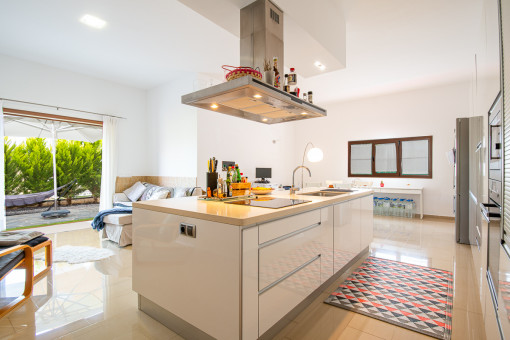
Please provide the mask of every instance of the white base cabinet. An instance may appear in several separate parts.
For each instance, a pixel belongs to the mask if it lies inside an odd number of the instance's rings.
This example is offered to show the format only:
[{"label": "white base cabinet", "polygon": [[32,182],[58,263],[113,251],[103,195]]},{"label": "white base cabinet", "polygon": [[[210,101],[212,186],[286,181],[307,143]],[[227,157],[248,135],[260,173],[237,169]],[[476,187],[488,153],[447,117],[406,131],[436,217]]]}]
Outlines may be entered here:
[{"label": "white base cabinet", "polygon": [[334,271],[336,272],[341,269],[355,257],[361,250],[361,218],[360,214],[361,204],[360,199],[349,201],[334,206],[334,233],[333,237],[334,241]]},{"label": "white base cabinet", "polygon": [[373,239],[373,196],[372,195],[360,198],[361,207],[360,212],[361,218],[360,216],[361,224],[361,250],[365,249],[365,248],[369,247]]},{"label": "white base cabinet", "polygon": [[[133,289],[143,297],[153,302],[184,322],[216,338],[227,339],[257,339],[274,325],[368,246],[372,239],[372,196],[370,195],[269,222],[243,228],[235,226],[136,208],[134,215],[133,274]],[[182,232],[183,224],[196,226],[196,237],[191,237]]]}]

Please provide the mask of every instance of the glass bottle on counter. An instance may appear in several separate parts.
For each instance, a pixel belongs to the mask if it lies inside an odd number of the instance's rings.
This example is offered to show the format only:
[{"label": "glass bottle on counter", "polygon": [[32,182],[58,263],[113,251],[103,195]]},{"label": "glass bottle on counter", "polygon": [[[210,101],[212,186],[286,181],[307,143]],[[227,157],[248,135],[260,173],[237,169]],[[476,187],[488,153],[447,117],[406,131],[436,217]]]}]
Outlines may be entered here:
[{"label": "glass bottle on counter", "polygon": [[231,197],[232,196],[231,185],[231,168],[229,165],[226,178],[226,191],[227,197]]},{"label": "glass bottle on counter", "polygon": [[235,165],[236,167],[235,173],[236,177],[236,183],[241,183],[241,181],[242,183],[240,170],[238,164]]}]

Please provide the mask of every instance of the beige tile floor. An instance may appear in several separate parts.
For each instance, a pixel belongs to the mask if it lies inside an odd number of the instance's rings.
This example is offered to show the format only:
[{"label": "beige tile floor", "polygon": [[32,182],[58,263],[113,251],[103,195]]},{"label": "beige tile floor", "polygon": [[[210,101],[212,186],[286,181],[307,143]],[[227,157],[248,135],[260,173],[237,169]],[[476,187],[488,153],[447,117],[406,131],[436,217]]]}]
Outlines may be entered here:
[{"label": "beige tile floor", "polygon": [[[97,233],[90,228],[50,234],[55,247],[66,245],[82,245],[111,248],[117,255],[98,262],[70,265],[66,263],[55,263],[51,273],[35,285],[33,297],[23,305],[0,320],[0,338],[5,339],[177,339],[181,338],[137,309],[137,296],[131,289],[131,246],[120,249],[108,241],[101,241]],[[455,244],[454,239],[454,226],[452,222],[427,221],[377,217],[374,221],[374,240],[371,253],[376,256],[454,271],[455,281],[452,339],[485,339],[479,304],[474,291],[474,284],[469,247]],[[325,299],[345,277],[345,275],[328,288],[300,314],[278,335],[277,339],[340,339],[344,340],[367,339],[433,339],[417,333],[323,303]],[[0,283],[0,296],[14,296],[22,290],[24,272],[18,269]]]}]

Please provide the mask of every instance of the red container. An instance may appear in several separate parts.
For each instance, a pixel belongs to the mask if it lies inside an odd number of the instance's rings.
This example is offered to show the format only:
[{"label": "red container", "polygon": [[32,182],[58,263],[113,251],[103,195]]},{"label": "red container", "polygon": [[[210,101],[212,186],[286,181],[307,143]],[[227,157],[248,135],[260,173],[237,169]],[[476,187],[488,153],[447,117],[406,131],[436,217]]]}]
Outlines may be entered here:
[{"label": "red container", "polygon": [[223,65],[222,67],[225,71],[229,71],[228,72],[225,77],[227,81],[233,80],[244,76],[251,76],[260,80],[262,80],[262,76],[261,72],[257,70],[250,67],[236,67],[227,65]]}]

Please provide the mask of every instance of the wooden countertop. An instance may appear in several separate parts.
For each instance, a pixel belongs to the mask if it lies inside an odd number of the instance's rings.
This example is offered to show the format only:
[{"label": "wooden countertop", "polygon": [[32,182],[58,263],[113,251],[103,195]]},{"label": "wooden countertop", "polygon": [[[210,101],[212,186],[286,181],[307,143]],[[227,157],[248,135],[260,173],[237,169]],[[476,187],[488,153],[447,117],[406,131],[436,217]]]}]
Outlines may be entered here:
[{"label": "wooden countertop", "polygon": [[356,189],[356,191],[336,196],[329,197],[311,196],[298,194],[290,195],[288,191],[274,191],[271,197],[296,199],[309,200],[310,202],[282,208],[276,209],[227,204],[220,202],[198,200],[197,197],[186,197],[160,200],[137,202],[133,203],[134,212],[135,214],[137,209],[142,209],[194,218],[239,226],[248,226],[301,213],[339,203],[345,201],[366,196],[373,194],[373,191],[369,189]]}]

